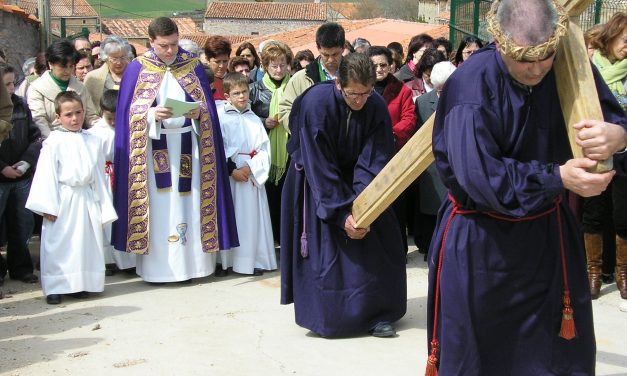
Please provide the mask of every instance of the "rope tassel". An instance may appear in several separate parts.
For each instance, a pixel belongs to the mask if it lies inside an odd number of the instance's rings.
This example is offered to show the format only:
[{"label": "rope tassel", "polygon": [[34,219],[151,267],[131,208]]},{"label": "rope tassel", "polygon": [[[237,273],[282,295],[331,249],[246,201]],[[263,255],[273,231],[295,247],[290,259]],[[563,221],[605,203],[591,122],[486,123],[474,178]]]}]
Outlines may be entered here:
[{"label": "rope tassel", "polygon": [[439,344],[438,342],[435,338],[431,343],[431,353],[428,358],[425,376],[438,376],[438,372],[436,367],[438,360],[437,356],[438,352]]},{"label": "rope tassel", "polygon": [[570,301],[569,292],[565,291],[563,295],[563,305],[561,327],[560,331],[559,336],[567,340],[570,340],[576,337],[576,330],[573,315],[573,310]]}]

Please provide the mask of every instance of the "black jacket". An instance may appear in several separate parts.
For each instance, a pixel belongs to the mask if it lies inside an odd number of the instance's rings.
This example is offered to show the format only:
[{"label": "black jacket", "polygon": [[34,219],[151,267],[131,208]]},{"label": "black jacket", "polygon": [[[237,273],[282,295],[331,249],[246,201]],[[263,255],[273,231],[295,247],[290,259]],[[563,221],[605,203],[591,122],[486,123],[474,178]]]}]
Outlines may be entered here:
[{"label": "black jacket", "polygon": [[254,113],[259,117],[265,128],[265,121],[269,114],[269,108],[272,97],[272,92],[267,88],[263,82],[263,79],[255,82],[250,85],[250,94],[251,108]]},{"label": "black jacket", "polygon": [[25,179],[30,177],[36,165],[39,155],[41,147],[41,136],[38,128],[33,121],[30,110],[24,99],[16,95],[12,95],[11,99],[13,103],[12,121],[13,127],[9,137],[0,145],[0,171],[7,166],[11,166],[17,162],[22,161],[28,162],[31,166],[22,177],[15,179],[9,179],[0,173],[0,182],[13,182]]}]

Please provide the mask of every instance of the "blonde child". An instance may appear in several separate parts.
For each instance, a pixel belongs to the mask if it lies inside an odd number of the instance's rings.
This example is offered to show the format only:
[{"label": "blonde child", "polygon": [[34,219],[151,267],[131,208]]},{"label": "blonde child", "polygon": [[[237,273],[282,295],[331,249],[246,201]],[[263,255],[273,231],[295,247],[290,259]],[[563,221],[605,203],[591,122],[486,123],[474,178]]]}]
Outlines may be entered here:
[{"label": "blonde child", "polygon": [[270,167],[270,149],[268,136],[259,118],[252,112],[249,102],[248,78],[239,73],[229,73],[224,77],[223,82],[226,102],[218,111],[230,177],[230,181],[240,245],[227,251],[220,251],[221,268],[216,268],[216,276],[226,275],[226,271],[231,266],[235,272],[243,274],[262,275],[264,270],[273,270],[277,268],[269,209],[264,184],[267,180]]},{"label": "blonde child", "polygon": [[[105,91],[100,99],[101,119],[91,128],[85,132],[97,136],[101,141],[101,154],[105,162],[102,167],[104,170],[104,177],[107,184],[107,193],[112,196],[112,191],[114,171],[113,161],[114,153],[114,136],[115,116],[117,104],[118,91],[110,89]],[[104,226],[104,249],[105,275],[113,275],[118,270],[126,270],[132,272],[136,265],[136,255],[131,253],[116,251],[111,244],[111,224]]]},{"label": "blonde child", "polygon": [[71,294],[75,297],[82,298],[88,296],[88,292],[102,292],[104,288],[103,239],[103,225],[114,221],[117,217],[111,201],[101,169],[104,162],[100,154],[100,139],[81,130],[85,115],[81,98],[75,92],[67,91],[58,94],[55,100],[55,112],[61,127],[51,133],[49,137],[44,141],[26,206],[30,210],[44,217],[42,227],[40,257],[42,288],[48,304],[60,304],[62,294]]}]

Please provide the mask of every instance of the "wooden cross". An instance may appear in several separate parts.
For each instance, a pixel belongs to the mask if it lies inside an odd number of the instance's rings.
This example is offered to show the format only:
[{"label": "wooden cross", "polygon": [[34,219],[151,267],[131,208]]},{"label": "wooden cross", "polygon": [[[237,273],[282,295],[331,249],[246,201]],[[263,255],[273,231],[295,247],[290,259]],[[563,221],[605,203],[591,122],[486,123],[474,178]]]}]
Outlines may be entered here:
[{"label": "wooden cross", "polygon": [[[571,18],[567,36],[563,37],[559,45],[555,64],[556,80],[562,109],[573,155],[576,159],[582,157],[582,152],[575,141],[575,129],[571,126],[582,119],[593,119],[602,120],[603,117],[582,31],[576,20],[583,11],[588,7],[592,0],[562,0],[562,4]],[[353,202],[352,214],[359,228],[367,227],[417,178],[435,160],[432,151],[432,135],[435,113],[425,123],[398,153],[392,159]],[[612,169],[608,165],[598,171]]]}]

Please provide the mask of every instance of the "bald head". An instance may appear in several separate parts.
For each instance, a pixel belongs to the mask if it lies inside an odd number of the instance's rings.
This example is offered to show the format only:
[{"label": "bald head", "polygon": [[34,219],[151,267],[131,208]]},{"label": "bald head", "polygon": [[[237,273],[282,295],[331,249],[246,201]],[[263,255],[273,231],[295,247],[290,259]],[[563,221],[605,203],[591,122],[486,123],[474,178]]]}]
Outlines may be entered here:
[{"label": "bald head", "polygon": [[544,43],[551,38],[555,30],[558,19],[557,11],[551,0],[528,0],[524,1],[516,0],[502,0],[496,14],[496,18],[503,31],[513,42],[522,46],[532,46]]}]

